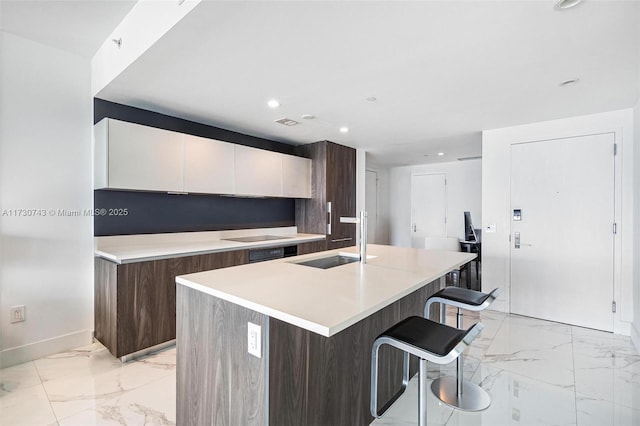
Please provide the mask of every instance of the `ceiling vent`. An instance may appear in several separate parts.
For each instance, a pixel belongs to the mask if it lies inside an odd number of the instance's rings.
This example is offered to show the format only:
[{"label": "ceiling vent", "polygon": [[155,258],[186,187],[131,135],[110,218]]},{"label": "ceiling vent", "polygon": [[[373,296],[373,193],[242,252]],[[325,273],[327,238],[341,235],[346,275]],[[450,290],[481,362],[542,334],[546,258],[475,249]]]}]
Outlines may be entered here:
[{"label": "ceiling vent", "polygon": [[278,120],[275,120],[275,122],[282,124],[286,126],[294,126],[300,123],[292,119],[286,118],[282,118]]}]

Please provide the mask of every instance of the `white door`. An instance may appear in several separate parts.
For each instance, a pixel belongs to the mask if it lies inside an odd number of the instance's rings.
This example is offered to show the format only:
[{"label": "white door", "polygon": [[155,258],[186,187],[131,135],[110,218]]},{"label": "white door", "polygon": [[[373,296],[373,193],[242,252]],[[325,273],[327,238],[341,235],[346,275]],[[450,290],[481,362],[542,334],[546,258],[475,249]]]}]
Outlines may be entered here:
[{"label": "white door", "polygon": [[613,330],[613,315],[612,310],[614,267],[614,134],[600,134],[512,145],[511,154],[511,312],[518,314],[608,331]]},{"label": "white door", "polygon": [[411,182],[411,222],[412,246],[418,248],[424,248],[424,237],[428,236],[441,237],[446,237],[446,174],[413,174]]},{"label": "white door", "polygon": [[368,243],[376,243],[377,216],[378,206],[377,196],[378,192],[377,181],[377,172],[367,170],[366,173],[365,196],[365,200],[367,216],[367,239]]}]

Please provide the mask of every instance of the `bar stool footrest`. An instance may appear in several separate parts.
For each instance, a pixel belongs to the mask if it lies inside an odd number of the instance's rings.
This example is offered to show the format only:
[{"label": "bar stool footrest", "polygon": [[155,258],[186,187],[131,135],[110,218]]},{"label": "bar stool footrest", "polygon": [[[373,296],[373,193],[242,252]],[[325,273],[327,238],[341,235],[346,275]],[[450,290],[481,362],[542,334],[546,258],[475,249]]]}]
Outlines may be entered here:
[{"label": "bar stool footrest", "polygon": [[403,384],[400,390],[387,401],[384,405],[384,406],[379,409],[377,413],[377,417],[379,417],[383,416],[386,411],[403,395],[407,387],[407,386]]},{"label": "bar stool footrest", "polygon": [[452,407],[465,411],[481,411],[487,409],[491,403],[490,397],[486,391],[477,385],[466,380],[463,381],[463,391],[460,399],[458,398],[457,391],[457,379],[453,377],[441,377],[432,381],[431,390],[435,396],[444,403]]}]

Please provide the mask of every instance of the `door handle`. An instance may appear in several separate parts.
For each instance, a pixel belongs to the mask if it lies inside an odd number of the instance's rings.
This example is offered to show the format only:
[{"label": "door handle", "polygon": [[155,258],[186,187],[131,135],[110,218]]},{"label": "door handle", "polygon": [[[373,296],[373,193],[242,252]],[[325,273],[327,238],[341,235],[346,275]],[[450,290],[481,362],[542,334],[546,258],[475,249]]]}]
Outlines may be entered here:
[{"label": "door handle", "polygon": [[520,232],[515,232],[514,237],[514,248],[516,249],[520,249],[521,245],[521,241]]},{"label": "door handle", "polygon": [[332,204],[331,202],[327,202],[328,221],[327,228],[327,235],[331,235],[332,229],[332,211],[331,213],[332,208]]},{"label": "door handle", "polygon": [[416,224],[414,224],[416,223],[412,224],[412,231],[415,232],[416,232]]}]

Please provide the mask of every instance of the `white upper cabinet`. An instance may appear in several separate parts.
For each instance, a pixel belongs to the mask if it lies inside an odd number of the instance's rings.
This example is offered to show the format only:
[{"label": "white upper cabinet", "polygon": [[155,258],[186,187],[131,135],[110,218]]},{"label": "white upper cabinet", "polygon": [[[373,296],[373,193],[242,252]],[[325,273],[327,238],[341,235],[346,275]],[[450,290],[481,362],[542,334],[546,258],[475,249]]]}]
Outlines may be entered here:
[{"label": "white upper cabinet", "polygon": [[311,198],[311,160],[306,158],[283,154],[282,157],[283,197],[300,198]]},{"label": "white upper cabinet", "polygon": [[243,196],[304,198],[311,198],[311,160],[279,153],[155,128],[106,118],[94,126],[95,148],[94,189],[113,189],[236,195]]},{"label": "white upper cabinet", "polygon": [[234,144],[184,134],[184,191],[197,193],[230,194],[235,194],[234,149]]},{"label": "white upper cabinet", "polygon": [[282,197],[282,154],[270,151],[239,145],[235,145],[235,194],[240,195],[248,195],[265,196]]},{"label": "white upper cabinet", "polygon": [[96,126],[95,143],[96,161],[94,186],[98,189],[103,188],[183,192],[183,139],[181,134],[164,130],[111,119],[104,119]]}]

